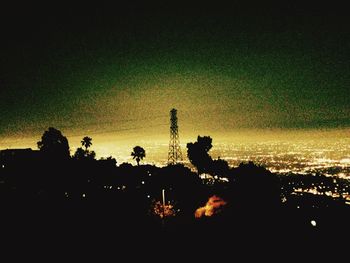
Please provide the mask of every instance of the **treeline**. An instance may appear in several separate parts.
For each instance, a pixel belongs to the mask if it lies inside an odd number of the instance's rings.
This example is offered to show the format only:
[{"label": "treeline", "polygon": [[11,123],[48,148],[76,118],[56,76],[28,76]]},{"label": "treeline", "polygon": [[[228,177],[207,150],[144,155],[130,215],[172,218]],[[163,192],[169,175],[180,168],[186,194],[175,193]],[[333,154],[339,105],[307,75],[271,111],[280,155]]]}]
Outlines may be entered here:
[{"label": "treeline", "polygon": [[[339,227],[344,225],[333,215],[341,215],[345,221],[349,212],[345,196],[336,197],[326,195],[333,187],[346,188],[345,183],[338,185],[332,180],[323,176],[313,177],[303,177],[299,175],[283,176],[273,173],[251,162],[241,164],[237,167],[229,167],[225,160],[212,158],[209,153],[212,146],[212,139],[208,136],[198,136],[197,141],[187,144],[187,156],[197,171],[180,164],[158,167],[140,163],[146,156],[146,150],[139,146],[135,146],[130,154],[136,161],[137,166],[127,163],[117,164],[117,160],[112,157],[97,160],[95,152],[91,150],[92,140],[88,135],[82,139],[82,145],[71,156],[67,138],[59,131],[53,128],[49,128],[38,143],[39,151],[26,151],[22,153],[33,158],[8,158],[15,152],[8,151],[2,158],[2,165],[0,171],[0,197],[5,207],[19,208],[11,215],[24,216],[21,211],[35,211],[35,219],[50,211],[54,213],[54,218],[64,215],[72,219],[80,218],[79,222],[85,221],[92,225],[94,220],[104,227],[108,227],[117,231],[123,224],[128,227],[136,225],[145,229],[195,231],[201,232],[209,227],[213,231],[237,231],[241,234],[245,231],[264,231],[269,227],[277,227],[285,231],[298,233],[307,231],[312,232],[316,225],[327,230],[338,220]],[[311,194],[305,191],[295,192],[299,189],[317,188],[323,195]],[[327,209],[335,209],[331,217]]]}]

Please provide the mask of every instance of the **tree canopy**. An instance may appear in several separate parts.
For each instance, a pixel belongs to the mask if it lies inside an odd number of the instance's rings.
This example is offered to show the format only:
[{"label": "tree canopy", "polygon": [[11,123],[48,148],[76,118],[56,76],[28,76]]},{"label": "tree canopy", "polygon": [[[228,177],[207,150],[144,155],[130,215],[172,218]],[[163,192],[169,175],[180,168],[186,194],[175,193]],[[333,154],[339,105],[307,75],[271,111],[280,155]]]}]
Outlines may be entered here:
[{"label": "tree canopy", "polygon": [[135,146],[133,149],[133,153],[132,151],[131,156],[133,156],[133,159],[136,159],[137,165],[139,166],[140,159],[141,161],[146,155],[144,148],[143,148],[139,146]]},{"label": "tree canopy", "polygon": [[47,131],[45,131],[41,138],[41,140],[37,142],[38,147],[43,156],[47,158],[61,160],[70,158],[69,145],[67,138],[58,130],[52,127],[49,127]]},{"label": "tree canopy", "polygon": [[196,142],[187,144],[187,154],[190,161],[197,169],[199,174],[207,172],[209,172],[211,167],[212,159],[208,152],[212,147],[212,138],[209,136],[203,136],[205,137],[198,136]]}]

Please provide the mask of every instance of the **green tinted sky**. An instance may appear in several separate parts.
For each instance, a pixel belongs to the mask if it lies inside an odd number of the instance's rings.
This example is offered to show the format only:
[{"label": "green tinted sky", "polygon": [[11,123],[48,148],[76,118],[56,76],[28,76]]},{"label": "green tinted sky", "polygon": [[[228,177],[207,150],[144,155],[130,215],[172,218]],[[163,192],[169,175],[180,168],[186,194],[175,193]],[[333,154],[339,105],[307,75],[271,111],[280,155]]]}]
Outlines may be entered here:
[{"label": "green tinted sky", "polygon": [[298,5],[282,6],[255,6],[243,5],[237,2],[229,7],[216,8],[191,6],[169,7],[170,6],[128,4],[104,8],[69,6],[44,7],[40,9],[24,7],[9,7],[8,14],[3,20],[4,41],[1,45],[1,108],[0,134],[2,138],[31,136],[41,134],[49,126],[57,127],[67,134],[77,135],[111,133],[130,137],[149,135],[168,136],[169,110],[173,107],[178,109],[182,135],[225,133],[239,129],[274,128],[288,129],[333,128],[349,127],[350,121],[349,92],[350,48],[348,19],[341,9]]}]

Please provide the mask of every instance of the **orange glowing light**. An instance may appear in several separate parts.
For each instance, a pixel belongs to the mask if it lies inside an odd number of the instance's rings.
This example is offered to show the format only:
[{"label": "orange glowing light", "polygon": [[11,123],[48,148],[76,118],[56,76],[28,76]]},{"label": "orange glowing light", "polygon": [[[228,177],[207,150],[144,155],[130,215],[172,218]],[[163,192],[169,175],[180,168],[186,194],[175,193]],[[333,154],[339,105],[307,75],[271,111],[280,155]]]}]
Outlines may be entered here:
[{"label": "orange glowing light", "polygon": [[176,215],[176,213],[173,205],[169,203],[167,204],[163,204],[159,201],[158,201],[154,203],[153,208],[153,214],[154,214],[160,217],[160,218],[171,217]]},{"label": "orange glowing light", "polygon": [[214,195],[210,197],[205,206],[198,208],[195,212],[195,216],[196,218],[200,218],[204,216],[210,217],[215,214],[219,213],[223,207],[224,206],[228,203],[221,198],[215,195]]}]

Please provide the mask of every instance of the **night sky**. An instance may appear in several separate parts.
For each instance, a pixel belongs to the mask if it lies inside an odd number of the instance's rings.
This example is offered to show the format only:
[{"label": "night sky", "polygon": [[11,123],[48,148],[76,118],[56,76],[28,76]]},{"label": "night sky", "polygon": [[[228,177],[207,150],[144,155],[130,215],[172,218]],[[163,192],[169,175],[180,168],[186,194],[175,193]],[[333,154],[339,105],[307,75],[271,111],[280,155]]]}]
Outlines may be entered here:
[{"label": "night sky", "polygon": [[314,5],[295,2],[287,4],[266,3],[262,4],[233,2],[228,6],[153,3],[142,4],[130,1],[126,4],[109,6],[51,4],[13,4],[1,8],[0,79],[0,140],[33,137],[38,139],[47,127],[53,126],[72,136],[111,134],[133,138],[152,135],[169,137],[169,110],[174,107],[178,109],[180,131],[183,138],[203,134],[226,133],[242,129],[341,129],[350,127],[350,48],[349,19],[344,6]]}]

